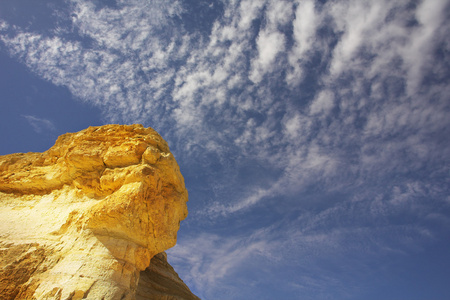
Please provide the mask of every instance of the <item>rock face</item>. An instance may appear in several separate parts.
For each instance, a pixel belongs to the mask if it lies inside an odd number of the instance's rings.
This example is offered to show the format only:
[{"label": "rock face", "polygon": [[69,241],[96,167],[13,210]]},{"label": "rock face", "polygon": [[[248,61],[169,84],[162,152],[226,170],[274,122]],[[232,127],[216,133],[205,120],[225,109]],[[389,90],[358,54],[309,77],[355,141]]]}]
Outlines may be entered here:
[{"label": "rock face", "polygon": [[[142,300],[146,298],[145,293],[151,293],[149,287],[164,279],[150,279],[146,274],[155,274],[153,266],[146,270],[155,255],[175,245],[180,222],[187,216],[187,205],[188,195],[178,166],[165,141],[152,129],[137,125],[106,125],[60,136],[53,147],[43,153],[12,154],[0,157],[0,299],[135,299],[137,289]],[[197,299],[177,276],[169,277],[174,281],[168,285],[182,290],[165,293],[157,289],[149,299]],[[155,258],[155,265],[160,264],[162,254]]]},{"label": "rock face", "polygon": [[150,265],[145,271],[141,272],[138,287],[136,293],[136,300],[151,300],[155,299],[168,300],[189,299],[196,300],[201,300],[191,293],[189,289],[179,277],[173,268],[168,264],[166,255],[164,252],[156,255],[152,258]]}]

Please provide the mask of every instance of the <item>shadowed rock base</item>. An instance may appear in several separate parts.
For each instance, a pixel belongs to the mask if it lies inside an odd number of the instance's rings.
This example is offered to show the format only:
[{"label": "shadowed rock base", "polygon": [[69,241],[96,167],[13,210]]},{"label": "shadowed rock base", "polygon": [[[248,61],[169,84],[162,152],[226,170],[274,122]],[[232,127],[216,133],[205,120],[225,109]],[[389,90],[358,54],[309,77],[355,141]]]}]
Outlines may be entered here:
[{"label": "shadowed rock base", "polygon": [[167,261],[167,255],[163,252],[153,257],[149,266],[146,270],[141,272],[140,278],[136,292],[136,299],[141,300],[201,300],[193,294],[187,286],[180,278],[171,265]]}]

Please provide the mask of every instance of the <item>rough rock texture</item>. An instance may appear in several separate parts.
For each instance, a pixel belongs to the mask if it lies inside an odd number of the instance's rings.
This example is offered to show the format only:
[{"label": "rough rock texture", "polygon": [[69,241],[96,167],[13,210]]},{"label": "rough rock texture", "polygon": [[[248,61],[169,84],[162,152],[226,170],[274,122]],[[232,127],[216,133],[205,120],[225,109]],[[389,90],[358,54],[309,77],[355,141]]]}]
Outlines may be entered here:
[{"label": "rough rock texture", "polygon": [[179,277],[173,268],[167,261],[167,257],[164,252],[154,256],[151,261],[150,266],[145,271],[141,272],[138,287],[136,293],[136,300],[150,300],[154,299],[169,300],[177,300],[186,299],[199,300],[199,298],[192,294],[189,289]]},{"label": "rough rock texture", "polygon": [[[187,216],[186,204],[188,196],[179,168],[165,141],[152,129],[137,125],[106,125],[60,136],[53,147],[43,153],[12,154],[0,157],[0,299],[136,299],[136,290],[149,290],[144,287],[138,288],[140,273],[148,267],[153,256],[175,245],[180,222]],[[159,288],[151,299],[195,299],[187,287],[180,284],[177,275],[171,286],[181,287],[183,291],[164,293]]]}]

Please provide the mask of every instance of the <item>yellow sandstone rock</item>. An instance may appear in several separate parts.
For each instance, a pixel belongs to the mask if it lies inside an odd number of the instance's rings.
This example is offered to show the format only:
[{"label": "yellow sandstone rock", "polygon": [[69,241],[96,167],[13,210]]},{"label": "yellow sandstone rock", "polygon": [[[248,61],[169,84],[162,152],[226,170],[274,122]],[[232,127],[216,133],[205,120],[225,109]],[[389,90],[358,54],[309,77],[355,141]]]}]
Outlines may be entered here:
[{"label": "yellow sandstone rock", "polygon": [[[53,147],[43,153],[12,154],[0,157],[0,299],[135,299],[141,271],[146,269],[155,255],[175,245],[180,222],[187,216],[187,205],[188,195],[178,166],[165,141],[152,129],[137,125],[106,125],[99,127],[92,127],[77,133],[70,133],[60,136]],[[197,299],[187,288],[186,297],[167,297],[151,299]]]}]

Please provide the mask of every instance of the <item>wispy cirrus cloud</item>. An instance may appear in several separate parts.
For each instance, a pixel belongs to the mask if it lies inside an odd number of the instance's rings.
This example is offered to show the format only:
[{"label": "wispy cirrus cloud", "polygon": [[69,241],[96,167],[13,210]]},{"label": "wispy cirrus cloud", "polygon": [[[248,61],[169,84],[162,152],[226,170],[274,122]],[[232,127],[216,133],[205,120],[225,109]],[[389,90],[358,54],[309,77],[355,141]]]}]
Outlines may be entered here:
[{"label": "wispy cirrus cloud", "polygon": [[285,39],[283,34],[279,32],[275,31],[272,32],[267,30],[259,33],[257,40],[258,51],[259,55],[252,63],[252,70],[250,75],[250,79],[256,83],[260,83],[265,73],[272,71],[271,69],[274,65],[274,62],[278,54],[284,50]]},{"label": "wispy cirrus cloud", "polygon": [[[447,225],[449,218],[442,215],[436,216],[432,210],[418,208],[427,202],[422,196],[439,199],[439,193],[431,192],[432,186],[416,182],[411,182],[402,186],[397,186],[383,196],[378,195],[361,195],[347,201],[337,201],[328,208],[314,212],[298,207],[291,207],[287,213],[289,217],[273,223],[268,226],[226,237],[215,233],[204,233],[193,236],[181,236],[178,245],[168,251],[170,261],[183,276],[185,280],[194,291],[202,291],[200,295],[203,299],[236,297],[244,299],[250,297],[264,297],[266,288],[272,292],[276,290],[280,298],[285,292],[293,289],[305,299],[327,298],[354,297],[368,288],[361,282],[368,284],[379,276],[391,276],[383,271],[385,267],[412,251],[418,252],[429,242],[439,238],[422,224],[410,224],[406,223],[390,224],[386,220],[406,211],[419,209],[420,213],[437,222]],[[274,272],[278,267],[283,274],[276,278],[269,276],[264,272]],[[256,285],[262,287],[256,291],[251,286]],[[242,273],[247,274],[245,278],[239,277]]]},{"label": "wispy cirrus cloud", "polygon": [[316,11],[316,5],[314,1],[303,1],[298,4],[295,13],[295,18],[292,23],[293,29],[293,35],[294,45],[290,50],[288,54],[289,63],[289,67],[286,80],[291,86],[297,84],[304,78],[303,69],[308,59],[308,51],[313,47],[316,37],[317,26],[319,25],[321,16]]},{"label": "wispy cirrus cloud", "polygon": [[60,35],[56,34],[47,36],[38,33],[26,32],[16,27],[11,31],[2,35],[2,40],[12,55],[17,56],[34,71],[54,84],[68,87],[71,92],[79,98],[102,108],[106,118],[117,121],[122,120],[126,122],[143,122],[148,116],[148,111],[165,108],[157,101],[166,95],[164,91],[174,74],[173,63],[186,54],[189,38],[181,32],[175,32],[174,37],[160,36],[159,31],[170,27],[171,18],[180,12],[178,2],[164,3],[120,2],[117,7],[96,7],[92,2],[78,1],[71,1],[72,9],[71,15],[73,27],[79,38],[72,38],[63,31]]},{"label": "wispy cirrus cloud", "polygon": [[56,130],[54,123],[50,120],[44,118],[40,118],[32,115],[22,115],[22,117],[26,119],[26,120],[32,127],[35,132],[41,134],[47,132],[52,132]]}]

